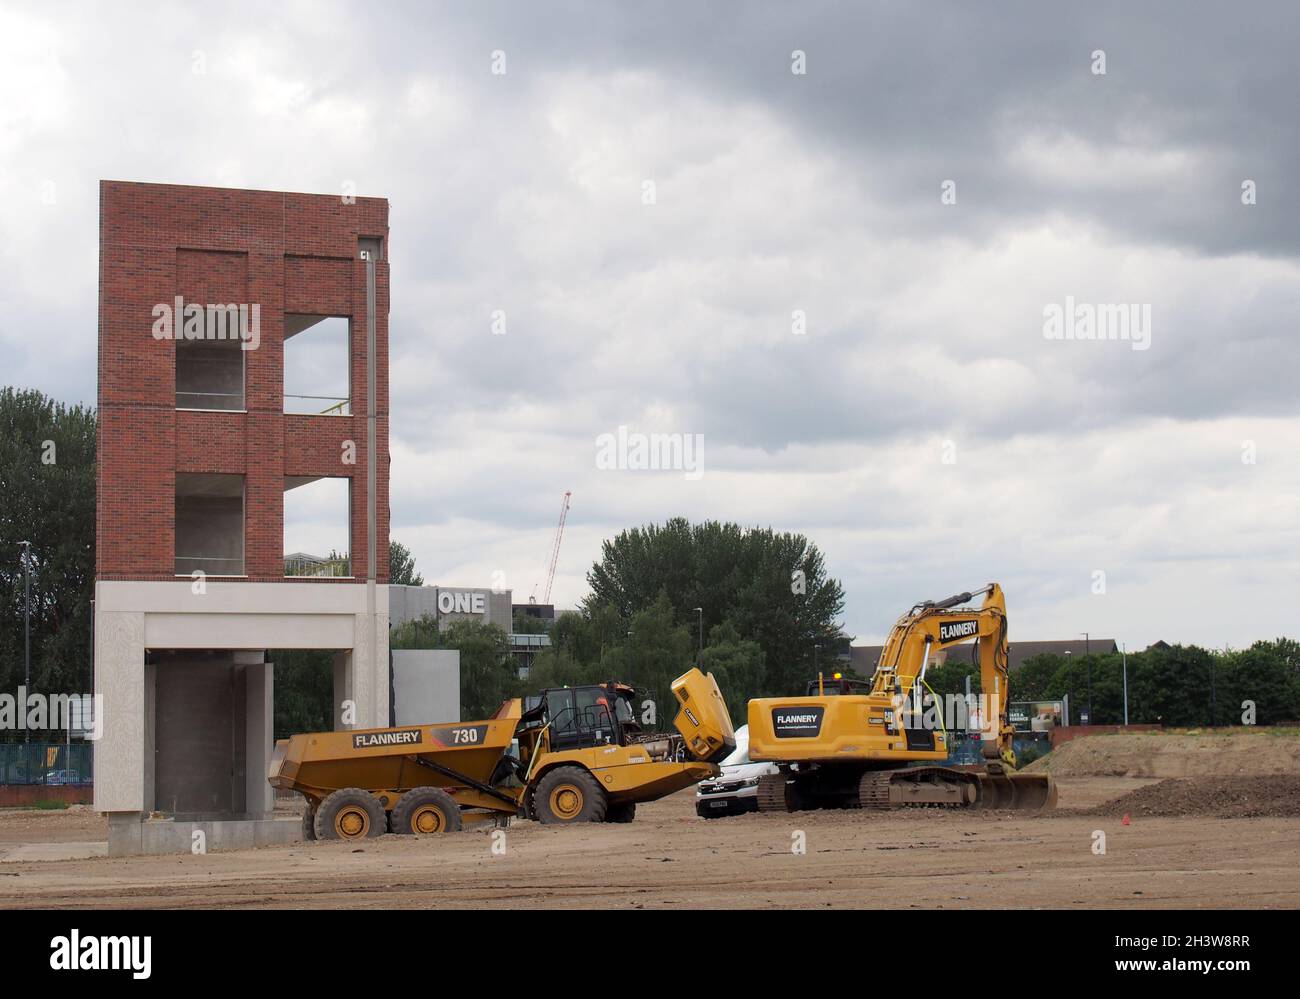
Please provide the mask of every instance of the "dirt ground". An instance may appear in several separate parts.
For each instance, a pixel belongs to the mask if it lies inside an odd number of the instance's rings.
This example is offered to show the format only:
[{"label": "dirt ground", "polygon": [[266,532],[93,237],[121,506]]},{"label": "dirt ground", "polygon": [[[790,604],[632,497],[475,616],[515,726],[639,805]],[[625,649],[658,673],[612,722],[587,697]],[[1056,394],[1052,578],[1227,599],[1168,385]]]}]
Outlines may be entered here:
[{"label": "dirt ground", "polygon": [[1094,813],[1104,815],[1185,816],[1212,816],[1222,818],[1274,817],[1300,817],[1300,775],[1274,776],[1206,777],[1162,780],[1130,792],[1097,808]]},{"label": "dirt ground", "polygon": [[[691,791],[642,807],[634,824],[555,827],[516,821],[498,841],[487,827],[429,839],[389,836],[360,843],[315,843],[200,856],[23,860],[13,854],[32,842],[75,844],[105,836],[103,820],[91,812],[0,812],[0,907],[355,908],[518,907],[666,908],[689,907],[815,908],[868,907],[1191,907],[1300,908],[1300,818],[1151,817],[1089,814],[1127,793],[1154,785],[1152,780],[1122,777],[1068,777],[1060,780],[1060,808],[1037,815],[927,810],[874,814],[852,811],[756,815],[703,821],[694,814]],[[1105,834],[1105,855],[1093,853],[1098,831]]]},{"label": "dirt ground", "polygon": [[1300,770],[1300,730],[1292,728],[1229,728],[1209,731],[1136,733],[1091,736],[1070,741],[1025,768],[1027,772],[1046,772],[1056,776],[1117,776],[1169,778],[1250,775],[1297,774]]}]

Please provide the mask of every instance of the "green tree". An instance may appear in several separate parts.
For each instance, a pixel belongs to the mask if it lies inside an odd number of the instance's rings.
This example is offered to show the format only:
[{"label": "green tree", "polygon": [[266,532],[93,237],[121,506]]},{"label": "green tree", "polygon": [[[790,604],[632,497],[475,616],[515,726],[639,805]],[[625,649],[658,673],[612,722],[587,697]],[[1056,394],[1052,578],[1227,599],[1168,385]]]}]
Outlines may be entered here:
[{"label": "green tree", "polygon": [[267,655],[274,668],[274,739],[285,739],[294,734],[334,730],[333,652],[326,650],[274,650]]},{"label": "green tree", "polygon": [[[969,652],[963,648],[950,650],[944,662],[930,667],[926,673],[926,682],[937,696],[942,697],[946,695],[964,695],[966,691],[965,678],[971,675],[971,693],[978,694],[981,690],[980,669],[978,663],[972,663]],[[1014,687],[1013,696],[1020,699]]]},{"label": "green tree", "polygon": [[389,582],[393,585],[405,585],[420,586],[424,585],[424,579],[417,571],[414,557],[408,548],[400,542],[390,538],[390,565]]},{"label": "green tree", "polygon": [[425,614],[417,618],[408,620],[390,629],[389,640],[390,649],[434,649],[442,647],[438,621],[435,615]]},{"label": "green tree", "polygon": [[35,390],[19,390],[0,388],[0,537],[0,594],[4,617],[0,630],[0,689],[14,690],[24,678],[24,582],[18,542],[31,541],[31,650],[33,687],[44,692],[76,692],[90,689],[91,605],[94,581],[96,416],[92,408],[59,404]]},{"label": "green tree", "polygon": [[567,686],[577,686],[601,682],[611,678],[599,676],[599,666],[583,664],[567,650],[551,647],[542,650],[533,660],[533,665],[526,680],[521,685],[521,694],[538,695],[543,689]]},{"label": "green tree", "polygon": [[605,663],[616,670],[610,676],[631,684],[653,704],[653,727],[660,730],[671,730],[677,703],[671,691],[671,682],[690,668],[695,658],[695,643],[687,626],[675,623],[673,608],[666,595],[661,594],[655,601],[632,616],[630,634],[626,643],[607,653]]},{"label": "green tree", "polygon": [[703,669],[713,674],[727,705],[735,726],[746,724],[748,700],[762,695],[765,688],[766,671],[765,656],[758,642],[742,639],[734,627],[728,622],[713,628],[703,654]]},{"label": "green tree", "polygon": [[441,647],[460,651],[461,719],[485,719],[497,711],[503,700],[518,695],[520,685],[506,632],[498,626],[475,620],[458,620],[451,623],[440,633]]},{"label": "green tree", "polygon": [[1255,724],[1272,724],[1300,719],[1300,649],[1294,641],[1287,639],[1272,641],[1257,641],[1248,649],[1227,653],[1215,658],[1214,690],[1215,694],[1214,725],[1240,725],[1248,703],[1253,706]]},{"label": "green tree", "polygon": [[[705,632],[727,621],[744,638],[758,643],[764,655],[767,688],[773,693],[799,690],[814,672],[814,645],[830,651],[846,639],[837,620],[843,611],[843,591],[839,582],[827,576],[822,554],[805,536],[712,521],[694,525],[680,517],[663,524],[625,530],[603,545],[601,558],[587,575],[592,590],[584,609],[607,608],[626,622],[664,596],[675,622],[693,631],[698,627],[696,607],[702,608]],[[683,667],[694,660],[693,654],[683,661]]]},{"label": "green tree", "polygon": [[1010,685],[1010,695],[1012,699],[1019,701],[1045,700],[1054,696],[1049,693],[1052,678],[1064,664],[1064,657],[1051,654],[1040,654],[1026,659],[1012,675]]},{"label": "green tree", "polygon": [[1210,719],[1212,655],[1199,647],[1177,645],[1166,648],[1153,647],[1129,657],[1129,685],[1130,721],[1134,723],[1157,723],[1174,727],[1207,725]]}]

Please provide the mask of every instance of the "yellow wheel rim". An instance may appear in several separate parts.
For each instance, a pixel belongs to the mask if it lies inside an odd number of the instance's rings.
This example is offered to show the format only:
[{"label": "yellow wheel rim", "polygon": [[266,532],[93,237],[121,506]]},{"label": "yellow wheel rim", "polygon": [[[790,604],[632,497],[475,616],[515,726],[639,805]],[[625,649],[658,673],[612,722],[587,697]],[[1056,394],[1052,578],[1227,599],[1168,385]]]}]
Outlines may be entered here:
[{"label": "yellow wheel rim", "polygon": [[335,820],[335,829],[341,838],[359,838],[367,835],[370,825],[370,818],[366,810],[356,807],[347,807],[339,812]]},{"label": "yellow wheel rim", "polygon": [[552,813],[558,817],[567,820],[575,818],[582,810],[584,801],[581,789],[571,784],[563,784],[558,786],[551,792],[549,800]]},{"label": "yellow wheel rim", "polygon": [[446,818],[442,810],[434,805],[426,805],[419,807],[412,815],[412,831],[417,834],[431,834],[444,831],[446,827]]}]

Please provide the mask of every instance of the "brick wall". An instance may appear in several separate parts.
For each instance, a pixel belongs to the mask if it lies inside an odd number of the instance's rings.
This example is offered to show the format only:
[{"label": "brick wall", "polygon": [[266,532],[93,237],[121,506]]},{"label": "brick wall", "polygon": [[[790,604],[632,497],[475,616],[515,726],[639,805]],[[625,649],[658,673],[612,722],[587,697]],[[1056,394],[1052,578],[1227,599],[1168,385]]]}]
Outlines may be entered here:
[{"label": "brick wall", "polygon": [[[285,475],[350,477],[353,481],[350,535],[354,575],[365,577],[366,531],[366,266],[358,251],[358,239],[382,237],[385,257],[376,265],[377,565],[379,582],[388,581],[388,205],[384,199],[358,198],[349,206],[340,197],[102,181],[100,212],[99,442],[98,461],[97,578],[107,580],[174,579],[174,473],[219,472],[245,475],[245,576],[254,581],[283,581],[283,484]],[[176,342],[153,338],[154,305],[173,302],[177,295],[194,304],[243,303],[260,305],[260,345],[245,353],[245,413],[177,411],[175,403]],[[284,415],[284,312],[351,318],[351,417]],[[343,463],[343,441],[356,441],[355,464]]]}]

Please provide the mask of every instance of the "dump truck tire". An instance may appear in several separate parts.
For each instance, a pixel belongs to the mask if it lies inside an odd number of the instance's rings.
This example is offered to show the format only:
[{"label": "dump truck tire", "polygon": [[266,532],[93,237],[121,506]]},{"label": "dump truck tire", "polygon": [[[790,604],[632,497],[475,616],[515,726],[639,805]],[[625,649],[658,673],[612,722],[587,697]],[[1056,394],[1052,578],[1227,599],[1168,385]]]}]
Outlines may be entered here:
[{"label": "dump truck tire", "polygon": [[309,801],[307,804],[302,816],[302,837],[303,841],[313,841],[317,839],[314,823],[316,812],[316,806]]},{"label": "dump truck tire", "polygon": [[600,822],[605,820],[608,804],[604,790],[590,773],[578,767],[564,766],[551,771],[540,780],[536,789],[534,807],[539,821],[544,824],[564,824],[576,822]]},{"label": "dump truck tire", "polygon": [[379,836],[387,832],[387,823],[384,809],[377,799],[367,791],[359,788],[345,788],[332,793],[323,800],[316,811],[314,826],[317,839],[325,840],[370,838]]},{"label": "dump truck tire", "polygon": [[635,820],[636,808],[636,802],[625,802],[621,803],[608,803],[605,821],[612,823],[629,823]]},{"label": "dump truck tire", "polygon": [[393,808],[391,815],[392,833],[422,835],[460,831],[462,824],[461,810],[453,797],[441,789],[427,787],[413,789],[405,793]]}]

